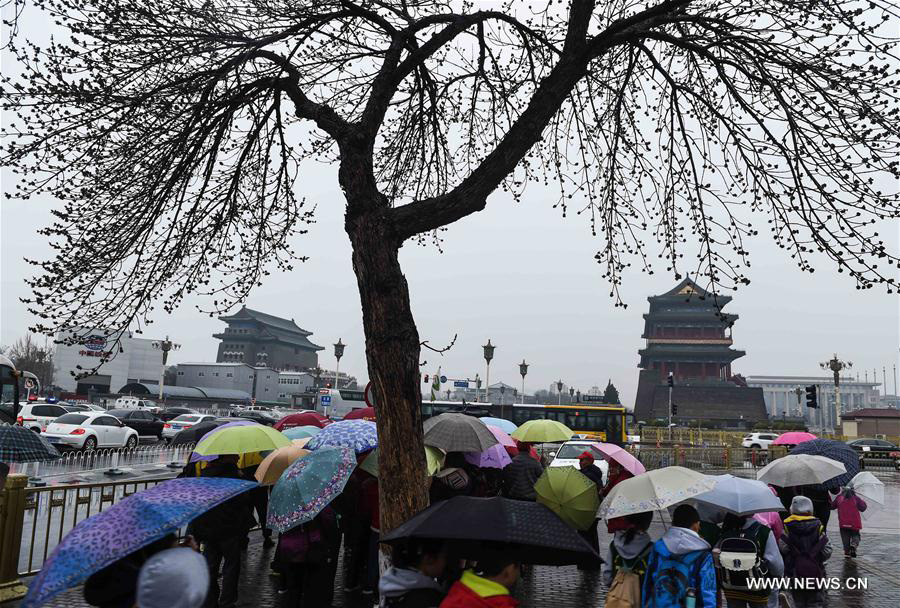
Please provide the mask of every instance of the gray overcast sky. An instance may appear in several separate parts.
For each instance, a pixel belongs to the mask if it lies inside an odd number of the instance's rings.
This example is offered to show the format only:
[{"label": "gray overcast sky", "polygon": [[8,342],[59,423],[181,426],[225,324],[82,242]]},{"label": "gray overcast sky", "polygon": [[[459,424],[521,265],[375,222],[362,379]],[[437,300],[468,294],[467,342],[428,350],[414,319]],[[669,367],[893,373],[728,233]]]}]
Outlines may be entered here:
[{"label": "gray overcast sky", "polygon": [[[612,379],[626,404],[633,402],[646,297],[669,290],[677,281],[660,267],[652,277],[635,270],[625,275],[623,293],[628,309],[614,308],[594,255],[601,242],[591,238],[587,219],[570,214],[565,220],[551,206],[553,195],[532,186],[518,205],[501,192],[493,194],[485,211],[455,223],[445,235],[443,255],[434,248],[406,244],[401,256],[421,337],[440,347],[458,333],[457,345],[443,356],[425,351],[426,371],[433,374],[439,364],[447,376],[485,375],[481,346],[489,337],[497,347],[490,378],[519,386],[518,363],[524,358],[531,366],[525,383],[529,393],[559,379],[583,391]],[[897,364],[900,339],[900,300],[878,288],[860,292],[846,275],[840,275],[820,257],[815,275],[801,273],[764,233],[750,242],[752,284],[737,292],[727,311],[741,315],[734,329],[735,347],[748,352],[732,366],[737,374],[802,375],[821,373],[817,364],[835,353],[852,361],[859,374],[886,366],[892,392],[891,366]],[[273,273],[248,301],[247,306],[289,318],[313,333],[312,340],[326,347],[320,362],[333,368],[332,343],[340,338],[348,345],[341,368],[363,379],[366,373],[359,298],[350,260],[350,246],[343,229],[343,202],[333,166],[305,173],[302,194],[318,206],[317,221],[309,234],[297,240],[297,252],[311,258],[288,275]],[[0,343],[9,344],[24,333],[31,320],[19,298],[29,295],[23,279],[33,271],[22,258],[45,258],[51,250],[35,230],[49,222],[53,200],[37,198],[28,202],[3,200],[0,204]],[[224,325],[196,311],[199,299],[188,300],[173,316],[157,316],[146,337],[169,335],[183,346],[173,361],[213,360],[217,342],[210,336]],[[26,37],[46,40],[46,26],[27,19],[22,25]],[[900,238],[900,222],[887,229],[889,246],[896,252]],[[2,171],[2,191],[12,191],[12,174]],[[4,56],[4,74],[16,70]]]}]

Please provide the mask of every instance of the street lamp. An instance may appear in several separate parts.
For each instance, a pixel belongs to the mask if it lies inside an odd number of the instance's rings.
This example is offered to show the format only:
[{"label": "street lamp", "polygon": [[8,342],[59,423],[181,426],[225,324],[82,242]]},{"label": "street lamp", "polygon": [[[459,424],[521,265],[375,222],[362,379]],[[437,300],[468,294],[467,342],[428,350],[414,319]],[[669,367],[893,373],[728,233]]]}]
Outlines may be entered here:
[{"label": "street lamp", "polygon": [[840,390],[839,391],[840,373],[841,371],[852,367],[852,362],[845,362],[838,359],[836,354],[834,354],[833,358],[826,362],[820,363],[821,368],[832,371],[835,390],[835,414],[839,419],[842,413],[841,409]]},{"label": "street lamp", "polygon": [[[798,387],[794,389],[797,399],[798,408],[797,409],[798,416],[802,415],[802,398],[804,394],[804,388]],[[788,408],[785,405],[785,413]],[[775,413],[777,416],[777,412],[772,412]]]},{"label": "street lamp", "polygon": [[522,388],[521,403],[524,404],[525,392],[525,377],[528,371],[528,365],[523,358],[522,362],[519,366],[520,375],[522,376]]},{"label": "street lamp", "polygon": [[481,388],[482,382],[482,381],[477,373],[476,374],[475,381],[476,389],[475,400],[477,403],[478,399],[478,395]]},{"label": "street lamp", "polygon": [[164,385],[165,371],[168,355],[171,350],[178,350],[181,346],[171,341],[170,341],[168,336],[162,341],[155,341],[151,343],[154,348],[162,351],[162,363],[159,388],[158,400],[163,401],[163,389]]},{"label": "street lamp", "polygon": [[574,397],[575,391],[574,387],[570,387],[569,390],[570,398],[570,402],[571,404],[574,400]]},{"label": "street lamp", "polygon": [[490,363],[493,358],[495,346],[491,344],[490,338],[485,346],[483,344],[483,352],[486,363],[486,377],[485,382],[486,386],[485,388],[486,402],[490,402],[489,392],[490,388],[490,382],[489,369]]},{"label": "street lamp", "polygon": [[501,396],[501,418],[504,418],[505,395],[505,385],[501,382],[500,392]]},{"label": "street lamp", "polygon": [[339,363],[344,353],[344,349],[346,345],[342,344],[340,337],[338,342],[334,344],[334,355],[336,358],[337,364],[336,362],[335,379],[334,387],[337,391],[338,387],[339,367]]},{"label": "street lamp", "polygon": [[560,378],[556,383],[558,395],[558,405],[561,405],[561,392],[563,387],[563,383]]}]

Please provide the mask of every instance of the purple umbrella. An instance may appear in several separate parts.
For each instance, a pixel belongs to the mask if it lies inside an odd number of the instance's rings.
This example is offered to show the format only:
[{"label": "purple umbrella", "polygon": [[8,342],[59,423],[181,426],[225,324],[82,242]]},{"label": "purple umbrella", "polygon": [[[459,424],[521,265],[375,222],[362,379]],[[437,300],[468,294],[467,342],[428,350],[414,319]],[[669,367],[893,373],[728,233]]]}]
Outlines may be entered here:
[{"label": "purple umbrella", "polygon": [[[222,430],[231,427],[255,425],[259,423],[252,421],[235,421],[220,426],[210,431],[203,436],[203,440]],[[210,462],[218,458],[218,455],[201,455],[194,452],[190,455],[189,463],[192,463],[201,461]]]},{"label": "purple umbrella", "polygon": [[480,468],[491,468],[502,469],[511,463],[511,459],[504,446],[499,443],[482,452],[467,452],[463,454],[466,461]]},{"label": "purple umbrella", "polygon": [[35,608],[45,603],[58,594],[84,581],[92,574],[177,530],[201,514],[230,498],[258,486],[253,482],[228,478],[182,478],[167,481],[132,495],[77,524],[54,550],[30,586],[20,608]]}]

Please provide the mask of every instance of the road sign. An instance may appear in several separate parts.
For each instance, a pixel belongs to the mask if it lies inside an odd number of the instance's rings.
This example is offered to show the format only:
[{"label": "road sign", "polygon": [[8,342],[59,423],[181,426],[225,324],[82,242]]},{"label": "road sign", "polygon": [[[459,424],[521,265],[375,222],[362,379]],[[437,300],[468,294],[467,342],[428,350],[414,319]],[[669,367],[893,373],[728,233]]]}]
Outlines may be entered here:
[{"label": "road sign", "polygon": [[455,388],[468,388],[469,386],[469,382],[465,380],[454,380],[453,384]]},{"label": "road sign", "polygon": [[440,382],[442,383],[446,383],[447,381],[447,377],[443,375],[441,376],[440,377]]},{"label": "road sign", "polygon": [[26,378],[24,381],[24,388],[30,390],[35,388],[35,384],[33,379],[31,378]]},{"label": "road sign", "polygon": [[320,397],[320,401],[323,405],[328,404],[331,402],[331,396],[327,395],[324,395]]},{"label": "road sign", "polygon": [[585,403],[595,403],[606,404],[605,395],[596,395],[582,394],[581,400]]}]

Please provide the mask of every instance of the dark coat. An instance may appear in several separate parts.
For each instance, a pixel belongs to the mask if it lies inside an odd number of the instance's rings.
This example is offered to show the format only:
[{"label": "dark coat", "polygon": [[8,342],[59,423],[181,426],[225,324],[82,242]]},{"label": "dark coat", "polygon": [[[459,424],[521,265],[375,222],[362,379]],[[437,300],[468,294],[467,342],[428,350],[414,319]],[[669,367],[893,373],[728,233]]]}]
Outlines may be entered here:
[{"label": "dark coat", "polygon": [[[204,541],[211,540],[221,540],[245,536],[252,527],[256,523],[251,513],[252,504],[250,493],[244,492],[218,505],[195,519],[191,525],[192,532],[198,540]],[[241,479],[246,479],[236,464],[214,461],[202,471],[201,477],[219,477]]]},{"label": "dark coat", "polygon": [[603,481],[603,474],[601,469],[597,465],[592,463],[588,466],[578,470],[596,484],[598,493],[599,494],[602,490],[604,486]]},{"label": "dark coat", "polygon": [[543,467],[529,455],[520,452],[504,470],[504,493],[506,497],[514,499],[535,501],[536,497],[534,485],[543,472]]}]

